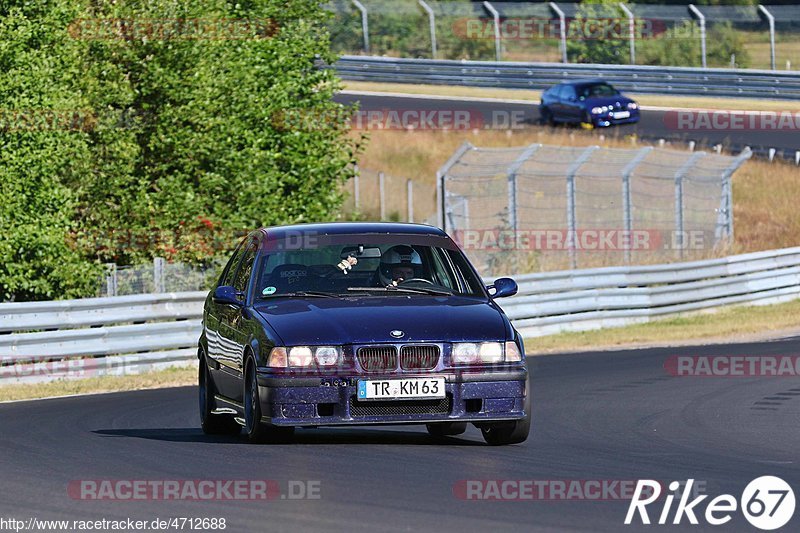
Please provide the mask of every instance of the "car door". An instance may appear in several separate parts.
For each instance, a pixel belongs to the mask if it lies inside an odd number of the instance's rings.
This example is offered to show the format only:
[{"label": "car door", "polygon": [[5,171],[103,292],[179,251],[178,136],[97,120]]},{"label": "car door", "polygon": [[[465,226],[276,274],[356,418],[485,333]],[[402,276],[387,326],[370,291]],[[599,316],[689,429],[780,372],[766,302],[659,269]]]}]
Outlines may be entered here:
[{"label": "car door", "polygon": [[[206,356],[217,363],[224,355],[221,350],[220,337],[219,338],[220,317],[225,308],[223,304],[216,303],[209,298],[204,318],[204,322],[207,350]],[[235,249],[224,269],[217,286],[231,285],[241,259],[244,248],[244,239]],[[210,365],[213,373],[217,365]]]},{"label": "car door", "polygon": [[581,106],[581,102],[578,100],[576,91],[574,86],[570,85],[565,85],[563,88],[561,101],[563,106],[563,112],[564,120],[571,122],[580,122],[582,117]]},{"label": "car door", "polygon": [[243,353],[248,340],[247,328],[243,324],[246,313],[249,287],[257,252],[257,242],[255,238],[250,238],[244,246],[240,262],[230,284],[235,288],[237,298],[241,300],[241,305],[228,304],[221,307],[219,331],[222,355],[219,360],[221,373],[220,379],[216,382],[220,392],[225,396],[238,402],[242,400],[242,391]]},{"label": "car door", "polygon": [[564,86],[559,84],[552,89],[551,100],[549,107],[551,109],[553,117],[555,120],[559,121],[563,120],[563,112],[564,114],[563,106],[562,97],[561,97]]}]

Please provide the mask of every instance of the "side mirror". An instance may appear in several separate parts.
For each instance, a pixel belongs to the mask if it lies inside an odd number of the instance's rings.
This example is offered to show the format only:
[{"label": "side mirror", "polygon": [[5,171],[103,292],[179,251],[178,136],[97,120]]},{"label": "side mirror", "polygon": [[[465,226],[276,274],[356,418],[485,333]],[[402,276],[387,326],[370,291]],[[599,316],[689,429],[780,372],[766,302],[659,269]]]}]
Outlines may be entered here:
[{"label": "side mirror", "polygon": [[487,289],[495,291],[490,294],[493,299],[511,296],[515,295],[518,290],[518,285],[512,278],[499,278],[491,285],[487,286]]},{"label": "side mirror", "polygon": [[214,291],[212,298],[213,303],[218,304],[225,304],[237,306],[243,306],[244,294],[236,291],[234,287],[230,286],[219,286]]}]

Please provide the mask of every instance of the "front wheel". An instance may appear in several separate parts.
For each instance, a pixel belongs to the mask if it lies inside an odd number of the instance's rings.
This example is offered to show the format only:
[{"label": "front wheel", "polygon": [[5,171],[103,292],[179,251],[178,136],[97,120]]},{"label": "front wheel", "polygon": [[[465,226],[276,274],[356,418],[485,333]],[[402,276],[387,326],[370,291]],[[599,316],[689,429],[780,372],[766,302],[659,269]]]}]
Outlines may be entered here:
[{"label": "front wheel", "polygon": [[247,370],[245,374],[244,408],[245,414],[245,428],[248,440],[252,443],[271,443],[286,442],[290,441],[294,433],[294,427],[280,427],[269,424],[266,424],[261,421],[262,417],[261,405],[259,397],[257,378],[255,367],[251,360],[247,366]]},{"label": "front wheel", "polygon": [[214,396],[216,390],[205,360],[204,354],[201,353],[199,364],[198,379],[199,405],[201,424],[201,428],[205,434],[214,435],[235,435],[240,433],[241,427],[235,420],[233,416],[228,414],[213,414],[215,407]]},{"label": "front wheel", "polygon": [[508,422],[504,422],[482,427],[481,429],[484,439],[488,444],[493,446],[515,444],[523,442],[527,439],[530,431],[531,421],[531,393],[528,389],[524,404],[524,408],[526,415],[524,419]]}]

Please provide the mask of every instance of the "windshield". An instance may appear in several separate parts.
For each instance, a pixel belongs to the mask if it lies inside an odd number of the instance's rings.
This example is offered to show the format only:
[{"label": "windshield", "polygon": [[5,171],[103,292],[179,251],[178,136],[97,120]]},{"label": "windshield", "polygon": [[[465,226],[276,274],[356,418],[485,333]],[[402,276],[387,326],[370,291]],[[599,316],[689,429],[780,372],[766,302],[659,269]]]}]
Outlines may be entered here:
[{"label": "windshield", "polygon": [[259,273],[256,279],[256,297],[268,298],[287,296],[311,296],[373,294],[411,295],[420,294],[485,296],[480,280],[468,264],[462,253],[449,242],[441,238],[434,239],[399,235],[342,235],[322,240],[310,239],[302,243],[268,244],[262,256]]},{"label": "windshield", "polygon": [[580,95],[586,98],[595,97],[615,96],[615,95],[619,94],[617,90],[610,85],[606,84],[596,84],[584,86],[580,89]]}]

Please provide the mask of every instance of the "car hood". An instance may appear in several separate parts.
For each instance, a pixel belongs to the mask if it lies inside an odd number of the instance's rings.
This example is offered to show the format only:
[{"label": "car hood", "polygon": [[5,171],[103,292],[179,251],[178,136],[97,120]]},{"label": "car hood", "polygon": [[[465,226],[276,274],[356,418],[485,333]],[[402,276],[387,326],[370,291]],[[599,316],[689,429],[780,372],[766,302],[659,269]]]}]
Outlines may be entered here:
[{"label": "car hood", "polygon": [[[511,330],[507,320],[492,302],[475,298],[420,296],[408,296],[333,298],[303,298],[257,301],[256,309],[283,341],[285,345],[319,344],[361,344],[387,342],[462,341],[502,340],[510,337]],[[405,335],[394,339],[389,333],[394,330],[401,330]]]},{"label": "car hood", "polygon": [[623,108],[629,103],[634,101],[627,97],[620,95],[610,97],[595,97],[587,98],[584,102],[587,107],[592,107],[613,106],[618,102]]}]

